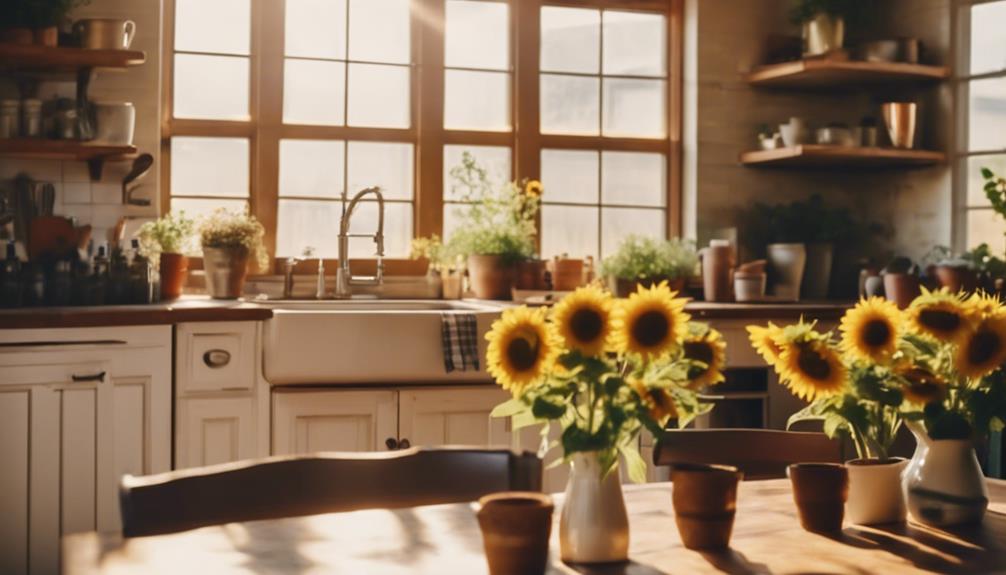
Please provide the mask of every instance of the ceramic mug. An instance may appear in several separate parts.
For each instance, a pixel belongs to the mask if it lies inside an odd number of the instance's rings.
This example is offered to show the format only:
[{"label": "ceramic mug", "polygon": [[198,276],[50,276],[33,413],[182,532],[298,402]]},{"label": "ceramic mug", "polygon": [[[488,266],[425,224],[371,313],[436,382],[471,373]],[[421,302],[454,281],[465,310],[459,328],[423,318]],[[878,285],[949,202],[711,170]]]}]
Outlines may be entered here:
[{"label": "ceramic mug", "polygon": [[95,138],[96,142],[112,145],[132,145],[135,127],[135,109],[132,103],[126,102],[95,102],[94,105],[97,128]]},{"label": "ceramic mug", "polygon": [[81,47],[86,49],[121,50],[129,49],[136,33],[136,24],[130,20],[105,18],[107,19],[85,19],[77,21],[73,27],[74,35],[79,39]]}]

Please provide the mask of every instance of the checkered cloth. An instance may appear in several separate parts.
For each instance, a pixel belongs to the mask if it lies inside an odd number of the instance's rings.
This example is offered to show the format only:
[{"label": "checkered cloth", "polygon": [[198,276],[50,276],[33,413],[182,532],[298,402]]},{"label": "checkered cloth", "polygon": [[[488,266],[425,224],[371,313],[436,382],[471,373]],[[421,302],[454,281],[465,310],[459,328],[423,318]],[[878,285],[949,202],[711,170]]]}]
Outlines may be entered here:
[{"label": "checkered cloth", "polygon": [[478,345],[478,331],[476,318],[475,314],[451,312],[441,314],[442,324],[442,336],[444,363],[446,372],[450,373],[454,371],[476,371],[480,369]]}]

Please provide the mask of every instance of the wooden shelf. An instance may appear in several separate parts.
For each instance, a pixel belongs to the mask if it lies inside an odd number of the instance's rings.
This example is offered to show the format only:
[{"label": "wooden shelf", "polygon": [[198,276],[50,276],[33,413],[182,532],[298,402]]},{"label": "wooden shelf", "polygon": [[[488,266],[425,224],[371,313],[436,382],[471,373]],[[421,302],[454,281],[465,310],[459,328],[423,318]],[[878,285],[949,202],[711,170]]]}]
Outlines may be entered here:
[{"label": "wooden shelf", "polygon": [[941,81],[950,77],[950,71],[948,67],[902,63],[843,61],[820,59],[809,59],[759,67],[747,76],[748,83],[757,86],[799,88],[812,88],[835,87],[871,84],[887,84],[929,82]]},{"label": "wooden shelf", "polygon": [[742,164],[757,167],[837,168],[853,167],[876,168],[888,168],[926,166],[946,162],[946,156],[942,152],[923,150],[908,150],[889,148],[876,148],[815,145],[802,145],[796,147],[746,152],[741,155],[740,160]]},{"label": "wooden shelf", "polygon": [[0,157],[23,159],[31,159],[73,161],[84,161],[88,162],[91,177],[94,181],[100,179],[104,163],[108,161],[125,160],[137,153],[137,148],[133,146],[120,146],[96,144],[66,140],[26,139],[0,139]]},{"label": "wooden shelf", "polygon": [[94,50],[70,47],[50,47],[34,45],[6,44],[0,42],[0,70],[8,72],[37,73],[69,73],[98,68],[107,69],[122,69],[143,64],[147,58],[143,51],[118,50]]}]

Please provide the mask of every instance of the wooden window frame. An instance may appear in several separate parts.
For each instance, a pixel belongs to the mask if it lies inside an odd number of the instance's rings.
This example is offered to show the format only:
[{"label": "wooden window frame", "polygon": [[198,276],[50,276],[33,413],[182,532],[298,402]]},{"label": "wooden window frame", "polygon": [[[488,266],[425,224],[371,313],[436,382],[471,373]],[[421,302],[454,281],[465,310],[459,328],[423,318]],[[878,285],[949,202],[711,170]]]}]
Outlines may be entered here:
[{"label": "wooden window frame", "polygon": [[[160,198],[161,214],[171,210],[171,138],[176,136],[248,138],[250,149],[248,206],[266,229],[266,248],[275,255],[279,196],[279,142],[284,138],[413,143],[414,148],[413,227],[415,237],[442,233],[444,205],[444,146],[453,144],[510,147],[512,177],[540,178],[542,148],[654,152],[666,154],[666,236],[678,237],[682,229],[682,152],[684,0],[492,0],[509,4],[510,26],[511,130],[503,133],[444,129],[444,28],[423,22],[445,22],[445,0],[412,0],[411,127],[403,129],[294,125],[283,124],[283,89],[285,0],[251,0],[249,121],[173,119],[175,10],[176,0],[165,0],[163,33]],[[666,139],[645,139],[541,134],[539,128],[539,84],[540,12],[542,6],[560,6],[664,13],[667,20],[667,88]],[[390,258],[385,260],[388,274],[419,274],[425,269],[421,262]],[[374,259],[352,260],[363,274],[374,267]],[[310,274],[315,269],[310,262],[301,262],[296,271]],[[281,271],[283,258],[273,258],[273,272]],[[201,268],[201,258],[193,258],[193,268]],[[337,264],[336,260],[325,260],[329,267]]]}]

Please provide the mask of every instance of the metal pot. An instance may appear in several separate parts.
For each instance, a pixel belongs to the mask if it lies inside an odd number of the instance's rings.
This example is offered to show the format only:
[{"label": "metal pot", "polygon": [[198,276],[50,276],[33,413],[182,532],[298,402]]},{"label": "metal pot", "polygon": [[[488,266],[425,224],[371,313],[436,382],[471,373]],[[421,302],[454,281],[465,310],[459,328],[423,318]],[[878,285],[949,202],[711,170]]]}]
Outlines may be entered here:
[{"label": "metal pot", "polygon": [[892,144],[895,148],[910,149],[914,148],[917,122],[917,104],[913,102],[889,102],[882,105],[882,113]]},{"label": "metal pot", "polygon": [[249,255],[249,250],[244,247],[234,247],[218,248],[203,246],[206,289],[209,295],[216,299],[237,299],[241,296],[247,275]]},{"label": "metal pot", "polygon": [[803,23],[804,56],[818,56],[842,49],[844,44],[845,27],[844,18],[824,13],[820,13],[812,19]]}]

